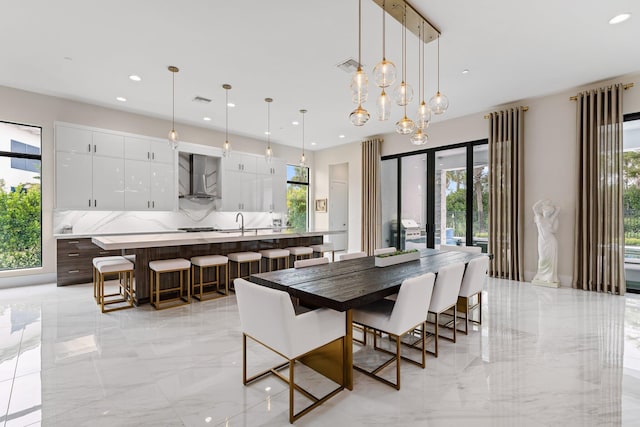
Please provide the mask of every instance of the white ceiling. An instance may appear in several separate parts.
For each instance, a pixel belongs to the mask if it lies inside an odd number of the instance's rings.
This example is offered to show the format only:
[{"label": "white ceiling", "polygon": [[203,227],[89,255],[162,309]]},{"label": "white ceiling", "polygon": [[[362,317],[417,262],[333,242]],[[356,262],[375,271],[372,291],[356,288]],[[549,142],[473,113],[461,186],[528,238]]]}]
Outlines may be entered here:
[{"label": "white ceiling", "polygon": [[[373,100],[379,91],[370,81],[370,100],[365,105],[373,117],[364,127],[353,127],[347,118],[353,107],[349,92],[350,75],[336,68],[337,63],[357,55],[357,0],[241,0],[225,1],[203,0],[118,0],[102,1],[70,0],[3,1],[2,56],[0,84],[167,119],[171,119],[171,75],[166,66],[177,65],[181,70],[176,76],[176,122],[224,130],[224,82],[233,85],[229,99],[238,106],[230,111],[230,132],[263,139],[267,125],[265,97],[272,97],[272,141],[295,146],[301,145],[301,129],[290,123],[301,118],[298,109],[306,108],[306,140],[308,149],[320,149],[360,139],[365,136],[391,132],[402,111],[396,106],[389,122],[377,122]],[[526,1],[500,0],[414,0],[411,4],[441,30],[441,91],[450,98],[451,108],[436,121],[488,110],[495,105],[547,94],[612,77],[640,71],[640,58],[636,46],[640,36],[640,2],[636,0],[548,0]],[[370,0],[363,0],[363,62],[369,75],[381,56],[381,9]],[[400,66],[400,24],[387,19],[387,57]],[[417,38],[408,35],[408,82],[417,89]],[[427,45],[427,99],[435,92],[436,46],[434,42]],[[607,24],[610,18],[622,12],[632,12],[632,19],[615,26]],[[208,105],[191,102],[197,94],[214,100]],[[139,74],[144,80],[136,84],[128,79],[129,74]],[[117,102],[117,95],[128,98],[126,103]],[[415,101],[407,113],[415,115]],[[213,118],[209,123],[201,119],[206,116]]]}]

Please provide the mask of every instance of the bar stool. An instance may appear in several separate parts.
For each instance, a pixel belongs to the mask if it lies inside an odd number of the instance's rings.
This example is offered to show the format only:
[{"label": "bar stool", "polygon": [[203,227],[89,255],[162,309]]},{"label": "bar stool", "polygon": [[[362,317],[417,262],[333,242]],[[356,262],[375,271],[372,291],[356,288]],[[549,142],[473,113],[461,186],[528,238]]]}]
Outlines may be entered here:
[{"label": "bar stool", "polygon": [[320,257],[324,257],[324,253],[327,252],[331,252],[331,261],[334,262],[335,260],[335,253],[334,246],[332,242],[327,242],[325,243],[316,245],[312,245],[310,246],[312,249],[314,253],[319,253]]},{"label": "bar stool", "polygon": [[[150,276],[150,302],[158,310],[166,308],[189,304],[191,299],[190,286],[190,269],[191,265],[190,261],[182,258],[175,259],[159,260],[149,262]],[[164,273],[172,273],[179,272],[179,286],[175,286],[163,289],[160,288],[160,275]],[[160,296],[165,293],[177,293],[176,297],[167,299],[161,301]],[[161,306],[162,303],[172,302],[174,301],[183,301],[168,307]],[[183,295],[185,288],[183,278],[185,271],[186,273],[186,287],[187,295],[186,300]]]},{"label": "bar stool", "polygon": [[[230,266],[231,262],[235,262],[237,266],[236,274],[235,278],[248,278],[251,274],[251,265],[254,261],[258,263],[258,272],[261,273],[261,264],[262,254],[257,252],[238,252],[234,253],[227,254],[229,261]],[[248,263],[248,270],[246,276],[241,276],[241,264]],[[233,291],[234,289],[232,286],[231,288]]]},{"label": "bar stool", "polygon": [[293,258],[294,262],[301,259],[311,258],[311,257],[313,253],[313,249],[310,247],[298,246],[296,247],[290,247],[286,248],[290,253],[290,254]]},{"label": "bar stool", "polygon": [[274,259],[276,264],[276,270],[279,270],[279,259],[285,260],[283,262],[283,268],[289,268],[289,258],[290,254],[289,250],[285,249],[281,249],[273,248],[275,249],[270,249],[260,250],[263,259],[264,257],[267,261],[268,271],[272,271],[272,266]]},{"label": "bar stool", "polygon": [[[216,293],[219,294],[208,298],[213,299],[228,295],[229,285],[229,276],[228,259],[226,256],[218,255],[210,255],[208,256],[199,256],[191,258],[191,269],[192,285],[191,292],[194,298],[198,299],[200,301],[204,301],[204,295]],[[207,282],[203,282],[204,273],[206,269],[215,267],[215,280]],[[220,275],[220,267],[224,266],[225,281],[224,284],[224,292],[220,291],[221,278]],[[203,288],[208,285],[216,285],[216,289],[204,293]],[[196,284],[196,267],[199,267],[199,282]],[[196,293],[196,287],[199,287],[199,293]]]},{"label": "bar stool", "polygon": [[[131,262],[120,256],[113,256],[109,257],[99,257],[93,259],[94,283],[94,297],[101,308],[102,313],[133,307],[133,274],[134,266]],[[106,275],[114,275],[118,274],[118,292],[106,294],[104,288]],[[114,308],[105,308],[106,305],[125,303],[128,305],[121,305]]]}]

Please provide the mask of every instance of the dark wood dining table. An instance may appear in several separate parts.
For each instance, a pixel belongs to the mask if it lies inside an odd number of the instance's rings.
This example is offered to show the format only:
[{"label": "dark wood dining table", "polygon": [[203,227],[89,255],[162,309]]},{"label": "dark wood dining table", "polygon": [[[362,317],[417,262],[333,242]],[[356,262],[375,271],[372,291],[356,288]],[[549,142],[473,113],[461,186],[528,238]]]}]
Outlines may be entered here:
[{"label": "dark wood dining table", "polygon": [[456,251],[443,251],[426,248],[420,250],[420,259],[384,267],[376,267],[373,256],[296,269],[288,269],[252,275],[249,281],[265,286],[285,291],[305,305],[316,307],[325,307],[346,313],[346,337],[344,346],[343,359],[345,386],[351,390],[353,388],[352,309],[360,307],[398,292],[401,284],[405,279],[432,272],[437,274],[439,268],[458,262],[468,263],[472,259],[485,254]]}]

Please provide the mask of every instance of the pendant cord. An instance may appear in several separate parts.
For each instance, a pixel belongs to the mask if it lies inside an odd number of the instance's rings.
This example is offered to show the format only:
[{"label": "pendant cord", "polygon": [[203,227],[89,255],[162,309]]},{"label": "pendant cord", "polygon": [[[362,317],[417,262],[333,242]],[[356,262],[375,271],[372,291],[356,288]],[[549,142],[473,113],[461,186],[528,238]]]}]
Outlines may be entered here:
[{"label": "pendant cord", "polygon": [[358,60],[359,70],[361,67],[361,17],[361,0],[359,0],[359,6],[358,13],[359,17],[358,38]]},{"label": "pendant cord", "polygon": [[175,72],[172,72],[172,130],[175,130]]},{"label": "pendant cord", "polygon": [[382,10],[383,20],[382,31],[382,35],[383,41],[382,39],[383,53],[383,61],[386,60],[386,48],[385,44],[386,39],[385,35],[386,29],[385,23],[386,21],[385,4],[385,0],[383,0]]},{"label": "pendant cord", "polygon": [[438,86],[437,91],[439,94],[439,88],[440,68],[440,45],[439,43],[440,35],[438,35],[437,42],[437,57],[438,61],[437,68],[437,84]]},{"label": "pendant cord", "polygon": [[229,143],[228,142],[228,108],[229,110],[228,101],[228,95],[229,89],[226,89],[226,119],[225,138],[225,142]]},{"label": "pendant cord", "polygon": [[402,77],[404,88],[403,100],[404,106],[404,117],[406,118],[407,102],[407,98],[406,75],[406,4],[405,4],[403,13],[402,38]]},{"label": "pendant cord", "polygon": [[[422,79],[422,103],[424,103],[425,81],[426,80],[425,75],[426,71],[425,60],[425,56],[424,49],[425,43],[423,39],[422,42],[421,48],[422,58],[422,71],[421,75]],[[422,28],[422,34],[423,38],[425,36],[424,31],[424,21],[422,21],[421,30]]]},{"label": "pendant cord", "polygon": [[302,128],[303,132],[302,145],[302,156],[304,157],[305,138],[305,115],[306,114],[302,113]]}]

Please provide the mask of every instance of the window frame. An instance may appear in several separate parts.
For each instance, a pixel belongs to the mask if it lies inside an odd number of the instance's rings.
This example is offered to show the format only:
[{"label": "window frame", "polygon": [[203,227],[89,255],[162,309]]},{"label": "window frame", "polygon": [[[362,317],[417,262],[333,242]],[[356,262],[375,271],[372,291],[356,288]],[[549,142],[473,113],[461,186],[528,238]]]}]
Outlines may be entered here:
[{"label": "window frame", "polygon": [[[306,196],[305,224],[307,229],[309,228],[309,208],[310,210],[309,203],[310,189],[309,178],[310,168],[307,166],[303,166],[291,164],[286,164],[286,172],[287,176],[286,183],[288,189],[289,184],[298,185],[303,185],[307,187]],[[294,168],[299,168],[304,167],[306,170],[306,177],[307,177],[306,181],[301,181],[289,180],[288,175],[288,170],[290,166]],[[288,205],[288,190],[287,193],[287,199],[286,201]],[[288,208],[287,210],[287,218],[288,216]]]}]

